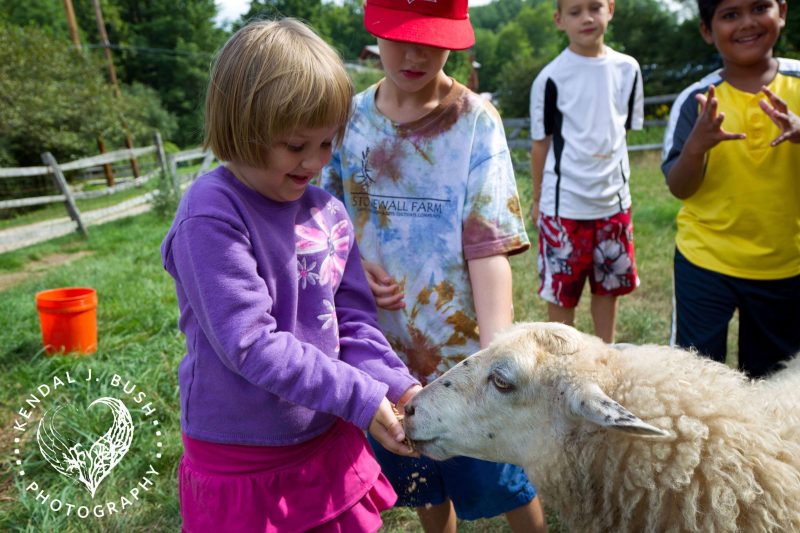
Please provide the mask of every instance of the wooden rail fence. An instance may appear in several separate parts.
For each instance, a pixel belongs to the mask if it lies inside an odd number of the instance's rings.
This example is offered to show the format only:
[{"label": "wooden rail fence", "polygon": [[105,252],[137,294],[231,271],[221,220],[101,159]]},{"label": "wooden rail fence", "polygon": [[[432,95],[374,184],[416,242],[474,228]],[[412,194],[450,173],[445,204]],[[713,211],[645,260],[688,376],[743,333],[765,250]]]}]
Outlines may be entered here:
[{"label": "wooden rail fence", "polygon": [[[13,227],[0,231],[0,253],[37,243],[76,231],[88,235],[88,226],[98,224],[144,212],[150,208],[158,190],[151,191],[104,208],[81,212],[75,201],[106,196],[143,185],[158,176],[169,177],[168,183],[178,195],[193,180],[201,173],[208,169],[214,160],[214,155],[199,148],[166,155],[160,135],[156,131],[153,145],[140,148],[119,150],[60,164],[49,151],[41,155],[43,166],[11,168],[0,168],[0,179],[51,176],[59,194],[0,200],[0,209],[9,209],[63,202],[68,216],[22,226]],[[133,179],[106,188],[76,192],[67,182],[64,172],[96,168],[123,160],[133,160],[153,153],[158,161],[155,169]],[[190,173],[180,173],[178,167],[179,163],[191,161],[202,159],[200,170]]]},{"label": "wooden rail fence", "polygon": [[[0,168],[0,179],[51,175],[60,194],[23,198],[0,200],[0,209],[24,207],[63,202],[70,218],[48,221],[0,231],[0,253],[46,240],[75,231],[86,235],[88,226],[140,213],[149,209],[158,191],[152,191],[105,208],[81,213],[75,201],[109,195],[135,187],[139,187],[160,174],[168,179],[169,186],[178,194],[195,179],[209,168],[215,160],[213,153],[197,148],[166,155],[160,136],[156,131],[153,145],[141,148],[120,150],[61,164],[48,152],[41,155],[44,166],[16,168]],[[64,172],[96,168],[124,160],[131,160],[154,153],[158,163],[157,168],[133,179],[106,188],[87,191],[74,192],[67,182]],[[530,118],[509,118],[503,120],[507,133],[509,147],[529,150],[531,143],[528,133],[530,128]],[[671,104],[677,95],[647,96],[644,100],[645,106]],[[189,173],[179,173],[179,164],[202,159],[199,170]],[[653,143],[627,146],[630,152],[662,149],[662,143]],[[665,126],[666,120],[645,120],[645,128]],[[527,167],[528,160],[514,161],[517,168]]]},{"label": "wooden rail fence", "polygon": [[[511,118],[502,120],[507,131],[507,135],[508,143],[510,148],[522,148],[529,150],[531,146],[531,138],[523,134],[530,131],[530,120],[528,116],[525,118]],[[666,104],[671,104],[677,96],[676,94],[653,96],[644,98],[644,105],[648,106]],[[632,145],[628,146],[628,151],[631,152],[655,150],[661,150],[663,143],[652,143],[650,144]],[[665,126],[668,121],[661,119],[644,120],[644,128],[652,127]]]}]

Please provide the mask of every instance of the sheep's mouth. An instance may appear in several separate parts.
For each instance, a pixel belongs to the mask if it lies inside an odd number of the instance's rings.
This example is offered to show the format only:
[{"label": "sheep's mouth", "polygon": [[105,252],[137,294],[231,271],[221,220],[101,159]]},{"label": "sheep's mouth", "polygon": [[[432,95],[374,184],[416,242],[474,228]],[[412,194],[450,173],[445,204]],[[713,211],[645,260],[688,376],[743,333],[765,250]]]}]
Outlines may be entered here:
[{"label": "sheep's mouth", "polygon": [[413,439],[407,438],[410,444],[411,448],[418,451],[427,450],[434,446],[439,439],[438,438],[426,439]]},{"label": "sheep's mouth", "polygon": [[436,438],[424,439],[415,439],[411,441],[415,450],[432,459],[441,461],[453,457],[454,455],[448,448],[446,439],[442,439],[442,437],[434,437]]}]

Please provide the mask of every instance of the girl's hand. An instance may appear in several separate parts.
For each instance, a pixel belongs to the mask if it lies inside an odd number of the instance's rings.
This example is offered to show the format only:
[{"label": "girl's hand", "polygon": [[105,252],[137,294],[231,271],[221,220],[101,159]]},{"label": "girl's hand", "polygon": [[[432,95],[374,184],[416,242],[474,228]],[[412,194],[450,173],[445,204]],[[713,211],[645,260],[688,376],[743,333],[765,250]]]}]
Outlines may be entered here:
[{"label": "girl's hand", "polygon": [[404,415],[404,406],[418,393],[423,389],[420,385],[413,385],[404,393],[396,404],[396,408],[400,415]]},{"label": "girl's hand", "polygon": [[369,426],[369,433],[386,449],[396,454],[406,456],[420,456],[410,447],[404,443],[406,437],[402,425],[395,415],[391,404],[387,398],[383,398]]},{"label": "girl's hand", "polygon": [[800,143],[800,117],[788,109],[786,102],[770,91],[766,86],[762,86],[762,92],[769,98],[769,103],[764,100],[758,102],[761,108],[781,130],[781,134],[770,143],[770,146],[774,147],[787,140],[793,143]]},{"label": "girl's hand", "polygon": [[362,265],[365,271],[368,283],[378,306],[387,310],[396,310],[401,309],[406,306],[403,300],[404,294],[394,279],[390,277],[386,271],[379,265],[362,259]]}]

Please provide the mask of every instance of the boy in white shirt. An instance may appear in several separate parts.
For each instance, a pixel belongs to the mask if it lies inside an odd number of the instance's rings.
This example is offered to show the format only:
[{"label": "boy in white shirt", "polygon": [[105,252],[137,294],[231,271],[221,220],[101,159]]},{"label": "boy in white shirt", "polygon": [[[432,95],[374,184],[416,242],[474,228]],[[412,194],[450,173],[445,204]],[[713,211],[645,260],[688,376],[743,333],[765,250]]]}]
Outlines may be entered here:
[{"label": "boy in white shirt", "polygon": [[638,284],[634,254],[626,131],[643,127],[643,84],[638,62],[633,58],[615,51],[604,44],[604,35],[615,8],[614,0],[560,0],[554,16],[557,27],[567,34],[570,45],[540,72],[532,85],[530,101],[532,147],[531,152],[534,200],[532,214],[538,226],[539,242],[538,268],[540,276],[539,295],[548,302],[548,320],[574,325],[575,312],[585,281],[589,277],[592,295],[591,310],[596,336],[613,343],[618,296],[630,293]]}]

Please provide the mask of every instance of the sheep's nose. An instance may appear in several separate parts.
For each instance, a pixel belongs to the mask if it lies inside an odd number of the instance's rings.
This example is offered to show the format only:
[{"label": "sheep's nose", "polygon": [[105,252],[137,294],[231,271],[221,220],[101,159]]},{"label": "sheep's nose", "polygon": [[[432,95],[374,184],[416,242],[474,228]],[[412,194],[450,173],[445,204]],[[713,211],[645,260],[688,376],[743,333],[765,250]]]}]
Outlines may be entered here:
[{"label": "sheep's nose", "polygon": [[404,408],[405,416],[408,417],[413,416],[415,413],[415,407],[412,405],[408,404],[404,406]]}]

